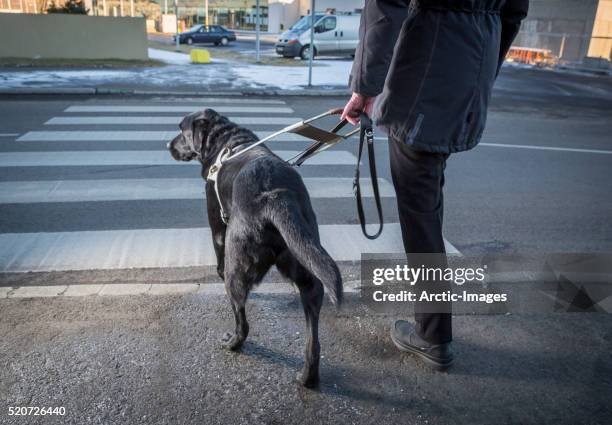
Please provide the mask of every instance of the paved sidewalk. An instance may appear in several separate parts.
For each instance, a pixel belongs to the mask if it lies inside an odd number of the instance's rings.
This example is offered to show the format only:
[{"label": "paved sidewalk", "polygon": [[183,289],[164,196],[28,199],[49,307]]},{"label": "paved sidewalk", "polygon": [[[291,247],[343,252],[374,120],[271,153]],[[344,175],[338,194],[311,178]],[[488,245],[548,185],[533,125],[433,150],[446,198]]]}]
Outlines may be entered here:
[{"label": "paved sidewalk", "polygon": [[295,294],[253,293],[246,308],[252,331],[242,353],[230,353],[219,347],[219,337],[233,326],[230,308],[223,295],[197,292],[179,295],[101,296],[1,299],[0,340],[0,424],[24,424],[24,418],[7,416],[7,406],[66,406],[65,418],[28,417],[28,423],[108,424],[129,423],[207,423],[258,424],[262,423],[443,424],[608,424],[612,410],[609,399],[612,388],[612,363],[609,356],[612,346],[612,316],[597,314],[569,314],[518,316],[455,317],[456,365],[447,374],[428,371],[410,355],[397,353],[388,336],[390,317],[371,314],[350,294],[342,311],[337,312],[326,302],[320,326],[322,351],[321,388],[317,391],[304,390],[293,382],[303,363],[303,314]]}]

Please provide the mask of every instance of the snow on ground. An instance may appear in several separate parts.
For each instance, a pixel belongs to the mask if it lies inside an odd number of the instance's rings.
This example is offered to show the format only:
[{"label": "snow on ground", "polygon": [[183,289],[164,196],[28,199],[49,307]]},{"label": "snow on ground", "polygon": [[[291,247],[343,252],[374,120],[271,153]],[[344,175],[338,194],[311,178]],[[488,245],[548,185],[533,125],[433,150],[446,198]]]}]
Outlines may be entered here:
[{"label": "snow on ground", "polygon": [[168,51],[164,50],[149,48],[148,53],[149,59],[161,61],[165,63],[178,65],[191,63],[190,56],[186,54],[182,53]]},{"label": "snow on ground", "polygon": [[[173,89],[216,90],[250,88],[269,89],[299,90],[305,87],[308,81],[308,66],[288,66],[254,65],[219,60],[207,65],[195,65],[190,63],[189,56],[185,54],[154,49],[149,49],[149,58],[168,62],[168,66],[140,68],[118,69],[5,69],[0,74],[0,88],[53,87],[79,87],[161,89]],[[313,86],[346,88],[352,62],[348,60],[323,59],[316,59],[313,69]]]},{"label": "snow on ground", "polygon": [[[234,68],[234,71],[244,84],[250,87],[275,87],[288,90],[297,90],[302,88],[307,85],[308,79],[308,67],[273,66],[265,65],[247,65]],[[336,86],[347,87],[352,61],[342,60],[316,60],[312,72],[312,83],[316,86]]]}]

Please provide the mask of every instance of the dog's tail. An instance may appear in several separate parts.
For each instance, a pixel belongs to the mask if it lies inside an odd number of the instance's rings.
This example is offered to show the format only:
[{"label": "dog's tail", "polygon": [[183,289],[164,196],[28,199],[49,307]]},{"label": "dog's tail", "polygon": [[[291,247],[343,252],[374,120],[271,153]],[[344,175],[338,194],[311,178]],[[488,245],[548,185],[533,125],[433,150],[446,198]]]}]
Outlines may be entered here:
[{"label": "dog's tail", "polygon": [[290,252],[296,257],[300,264],[308,270],[321,281],[332,302],[338,306],[342,303],[343,293],[343,288],[341,274],[334,260],[320,244],[318,237],[312,229],[300,212],[292,208],[285,208],[281,210],[276,207],[274,212],[270,215],[270,219],[285,241]]}]

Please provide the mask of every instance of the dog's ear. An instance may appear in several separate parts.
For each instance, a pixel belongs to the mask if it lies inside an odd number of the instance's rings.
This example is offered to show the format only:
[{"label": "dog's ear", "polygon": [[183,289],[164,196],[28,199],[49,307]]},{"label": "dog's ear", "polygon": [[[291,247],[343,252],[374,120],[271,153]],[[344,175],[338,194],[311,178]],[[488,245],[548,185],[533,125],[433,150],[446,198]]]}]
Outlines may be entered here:
[{"label": "dog's ear", "polygon": [[208,133],[220,116],[217,112],[211,109],[205,109],[205,110],[192,113],[184,118],[180,125],[180,127],[187,142],[192,150],[203,157],[206,156],[206,152],[209,148],[207,145]]}]

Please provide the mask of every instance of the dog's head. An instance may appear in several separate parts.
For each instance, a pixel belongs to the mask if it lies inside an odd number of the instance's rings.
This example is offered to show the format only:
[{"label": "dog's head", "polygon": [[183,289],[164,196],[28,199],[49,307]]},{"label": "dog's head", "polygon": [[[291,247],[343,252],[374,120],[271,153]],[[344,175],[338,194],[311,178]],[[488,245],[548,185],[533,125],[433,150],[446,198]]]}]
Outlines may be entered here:
[{"label": "dog's head", "polygon": [[179,126],[181,133],[166,145],[168,149],[175,160],[184,161],[190,161],[197,157],[203,160],[211,155],[214,148],[213,144],[208,136],[211,131],[217,124],[226,119],[210,108],[205,110],[192,113],[183,118]]}]

